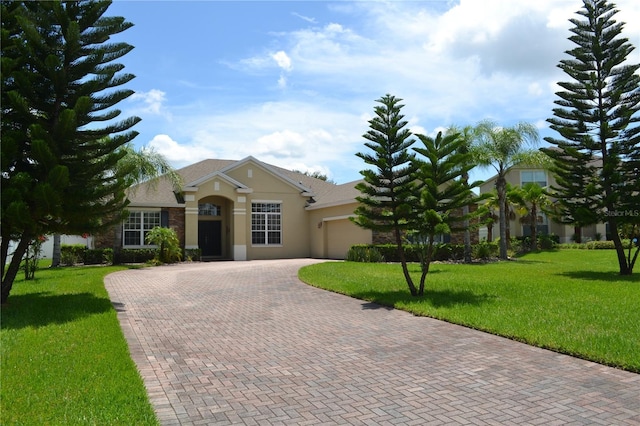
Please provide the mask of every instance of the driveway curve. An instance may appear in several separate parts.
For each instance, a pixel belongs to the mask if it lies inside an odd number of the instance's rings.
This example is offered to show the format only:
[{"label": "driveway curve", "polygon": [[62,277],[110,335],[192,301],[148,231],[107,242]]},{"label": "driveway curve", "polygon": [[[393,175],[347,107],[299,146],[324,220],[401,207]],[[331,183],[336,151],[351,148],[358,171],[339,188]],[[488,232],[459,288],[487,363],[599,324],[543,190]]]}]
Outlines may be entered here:
[{"label": "driveway curve", "polygon": [[307,286],[297,279],[297,269],[319,261],[308,259],[283,260],[182,264],[117,272],[104,279],[134,360],[139,369],[160,422],[164,425],[291,425],[346,424],[361,425],[486,424],[577,424],[640,425],[640,376],[432,319],[424,318]]}]

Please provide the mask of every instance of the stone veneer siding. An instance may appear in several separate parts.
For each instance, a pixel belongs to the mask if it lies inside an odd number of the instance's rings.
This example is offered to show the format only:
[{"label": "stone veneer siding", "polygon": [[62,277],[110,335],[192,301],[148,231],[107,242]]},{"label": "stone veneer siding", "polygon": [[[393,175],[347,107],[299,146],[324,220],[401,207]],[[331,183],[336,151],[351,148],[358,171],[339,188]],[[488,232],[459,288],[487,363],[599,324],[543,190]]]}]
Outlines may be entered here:
[{"label": "stone veneer siding", "polygon": [[184,248],[185,246],[185,208],[164,208],[161,210],[169,212],[169,222],[168,224],[170,228],[175,230],[181,247]]}]

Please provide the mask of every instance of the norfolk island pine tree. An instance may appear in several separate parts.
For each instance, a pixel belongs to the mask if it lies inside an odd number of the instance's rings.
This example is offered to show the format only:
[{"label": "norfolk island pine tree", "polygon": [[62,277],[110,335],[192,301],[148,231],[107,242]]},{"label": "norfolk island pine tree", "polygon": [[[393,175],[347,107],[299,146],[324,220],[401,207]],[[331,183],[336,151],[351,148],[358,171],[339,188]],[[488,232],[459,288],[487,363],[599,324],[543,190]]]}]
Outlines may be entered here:
[{"label": "norfolk island pine tree", "polygon": [[563,222],[582,226],[602,222],[608,222],[610,235],[615,245],[620,275],[631,275],[640,247],[632,254],[633,246],[631,242],[626,256],[619,233],[621,226],[628,226],[637,233],[640,227],[640,97],[640,64],[631,64],[626,60],[634,48],[621,34],[624,24],[614,20],[617,9],[605,0],[583,0],[583,8],[576,13],[585,19],[574,18],[569,20],[573,25],[569,39],[577,46],[566,52],[572,58],[561,60],[558,66],[570,77],[570,81],[557,83],[565,90],[558,91],[552,118],[547,120],[560,136],[544,138],[555,147],[543,149],[553,160],[557,184],[551,188],[558,199],[558,218]]},{"label": "norfolk island pine tree", "polygon": [[[127,202],[125,191],[130,181],[115,167],[125,153],[118,150],[138,134],[131,128],[141,119],[134,117],[118,120],[120,113],[114,106],[131,95],[134,91],[118,88],[135,78],[132,74],[122,73],[123,65],[113,62],[130,52],[133,47],[123,42],[109,43],[110,37],[133,26],[121,17],[105,17],[110,1],[53,2],[20,2],[2,1],[2,186],[1,248],[2,278],[1,302],[6,302],[24,253],[30,241],[42,234],[69,233],[78,234],[95,232],[120,221]],[[10,264],[6,266],[10,241],[18,242]]]},{"label": "norfolk island pine tree", "polygon": [[360,171],[365,181],[355,186],[363,195],[355,198],[360,204],[355,211],[356,217],[350,220],[364,228],[380,232],[392,232],[405,279],[412,295],[417,296],[418,292],[409,273],[403,246],[404,233],[410,228],[416,198],[413,177],[417,166],[414,162],[415,155],[409,152],[409,148],[415,142],[410,131],[404,127],[408,124],[401,112],[403,106],[400,99],[388,94],[375,101],[381,104],[374,107],[375,117],[369,121],[370,129],[362,136],[369,141],[364,143],[373,153],[358,152],[356,155],[373,168]]}]

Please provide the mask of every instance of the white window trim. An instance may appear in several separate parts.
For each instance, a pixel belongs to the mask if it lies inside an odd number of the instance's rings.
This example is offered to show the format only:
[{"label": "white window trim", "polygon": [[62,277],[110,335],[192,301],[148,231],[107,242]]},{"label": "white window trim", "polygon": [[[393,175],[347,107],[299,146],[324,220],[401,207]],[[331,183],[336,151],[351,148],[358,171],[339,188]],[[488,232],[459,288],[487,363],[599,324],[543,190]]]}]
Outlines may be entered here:
[{"label": "white window trim", "polygon": [[549,185],[549,178],[546,171],[545,170],[535,169],[523,169],[525,170],[520,170],[520,185],[521,187],[527,183],[538,183],[538,181],[523,181],[523,172],[543,173],[544,175],[546,185],[542,186],[545,187]]},{"label": "white window trim", "polygon": [[[126,233],[125,225],[127,220],[122,221],[122,248],[129,249],[154,249],[159,247],[156,245],[139,245],[141,244],[133,245],[129,245],[125,244],[125,231]],[[161,213],[161,208],[147,208],[139,209],[131,208],[127,210],[130,213],[142,213],[144,218],[144,213]],[[144,229],[141,229],[140,232],[144,232]]]},{"label": "white window trim", "polygon": [[[283,217],[283,204],[282,200],[264,200],[258,199],[256,200],[251,200],[251,214],[250,233],[250,237],[251,247],[272,248],[283,247],[284,234]],[[253,204],[276,204],[280,205],[280,244],[271,244],[267,243],[263,244],[253,243],[253,215],[255,214],[253,211]],[[265,223],[266,228],[264,232],[266,235],[269,231]]]}]

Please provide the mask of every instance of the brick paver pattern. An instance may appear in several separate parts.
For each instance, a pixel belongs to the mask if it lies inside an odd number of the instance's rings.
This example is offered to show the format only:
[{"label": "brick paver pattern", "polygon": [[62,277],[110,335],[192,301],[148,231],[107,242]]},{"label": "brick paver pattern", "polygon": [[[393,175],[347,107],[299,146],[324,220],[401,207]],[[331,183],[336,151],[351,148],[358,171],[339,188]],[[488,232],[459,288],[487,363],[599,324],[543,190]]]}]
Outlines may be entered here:
[{"label": "brick paver pattern", "polygon": [[162,425],[278,425],[351,424],[355,425],[492,424],[573,424],[640,425],[640,376],[433,319],[417,316],[308,286],[297,279],[298,268],[318,261],[310,259],[182,264],[118,272],[107,277],[106,284],[131,351]]}]

